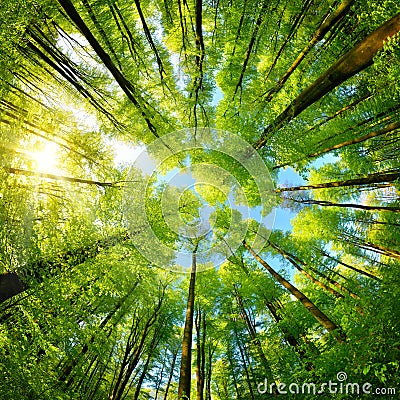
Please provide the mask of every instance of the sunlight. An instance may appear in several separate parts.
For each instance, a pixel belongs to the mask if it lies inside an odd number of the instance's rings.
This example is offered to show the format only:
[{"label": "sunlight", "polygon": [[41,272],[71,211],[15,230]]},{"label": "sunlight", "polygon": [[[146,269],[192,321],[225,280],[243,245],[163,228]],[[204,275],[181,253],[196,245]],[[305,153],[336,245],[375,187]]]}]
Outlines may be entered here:
[{"label": "sunlight", "polygon": [[51,142],[47,142],[42,146],[40,150],[31,153],[32,158],[35,162],[37,171],[41,172],[50,173],[56,174],[60,172],[58,168],[58,162],[57,164],[58,159],[57,152],[58,148],[57,144]]}]

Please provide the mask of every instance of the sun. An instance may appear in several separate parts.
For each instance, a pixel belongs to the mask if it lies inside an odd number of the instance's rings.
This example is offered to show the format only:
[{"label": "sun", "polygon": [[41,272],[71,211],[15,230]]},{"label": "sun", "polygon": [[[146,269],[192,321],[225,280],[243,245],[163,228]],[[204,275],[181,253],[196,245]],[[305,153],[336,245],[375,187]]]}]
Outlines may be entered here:
[{"label": "sun", "polygon": [[50,142],[46,142],[39,151],[32,152],[32,158],[35,163],[35,168],[36,166],[37,171],[41,172],[50,173],[56,174],[60,172],[58,168],[58,148],[57,144]]}]

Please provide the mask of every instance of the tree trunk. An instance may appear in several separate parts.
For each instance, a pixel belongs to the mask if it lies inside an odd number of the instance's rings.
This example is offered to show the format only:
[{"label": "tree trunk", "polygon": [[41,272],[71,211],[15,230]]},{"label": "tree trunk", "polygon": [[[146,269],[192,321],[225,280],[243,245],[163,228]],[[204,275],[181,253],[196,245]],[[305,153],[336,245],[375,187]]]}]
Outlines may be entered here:
[{"label": "tree trunk", "polygon": [[379,254],[381,254],[387,257],[395,258],[396,259],[400,259],[400,252],[396,250],[388,248],[388,247],[380,245],[365,241],[353,235],[343,233],[342,240],[349,242],[358,247],[365,250],[369,251],[373,251]]},{"label": "tree trunk", "polygon": [[307,158],[314,158],[324,154],[344,147],[363,142],[369,139],[387,134],[395,131],[400,128],[400,122],[396,122],[389,125],[382,129],[374,131],[362,136],[349,140],[340,143],[326,148],[322,150],[313,153],[307,154],[304,158],[296,160],[296,161],[284,164],[274,166],[272,169],[276,169],[291,165],[295,163],[303,160]]},{"label": "tree trunk", "polygon": [[367,177],[357,178],[340,181],[322,183],[318,184],[314,184],[306,185],[291,187],[282,187],[275,190],[276,193],[291,191],[307,190],[316,189],[330,188],[345,187],[354,186],[371,185],[376,183],[393,182],[400,178],[400,172],[398,171],[392,172],[380,172],[368,175]]},{"label": "tree trunk", "polygon": [[93,35],[89,28],[82,19],[70,0],[58,0],[65,12],[71,20],[77,27],[90,44],[105,66],[113,76],[130,101],[135,105],[144,119],[150,131],[157,137],[159,137],[154,126],[150,120],[149,116],[147,114],[147,110],[145,106],[145,102],[141,97],[139,93],[120,71],[112,61],[110,57]]},{"label": "tree trunk", "polygon": [[[84,344],[79,355],[69,360],[62,370],[58,378],[58,382],[66,382],[72,371],[79,362],[80,359],[88,352],[89,348],[89,344],[94,343],[95,339],[95,335],[92,335],[88,342]],[[97,331],[101,332],[112,318],[119,310],[123,305],[131,296],[138,285],[140,281],[136,281],[126,295],[117,301],[113,308],[109,313],[102,321],[98,327]],[[67,383],[67,387],[71,385],[72,381],[70,378]]]},{"label": "tree trunk", "polygon": [[0,275],[0,304],[10,298],[18,294],[23,292],[26,288],[24,284],[20,279],[16,273],[12,272],[8,272]]},{"label": "tree trunk", "polygon": [[211,387],[212,367],[212,360],[215,349],[216,348],[209,345],[208,348],[208,358],[206,370],[206,380],[205,384],[206,394],[206,400],[212,400],[211,397]]},{"label": "tree trunk", "polygon": [[298,200],[291,198],[287,198],[292,201],[300,204],[311,205],[318,205],[320,206],[346,208],[360,209],[368,211],[381,211],[400,212],[400,207],[390,206],[372,206],[360,204],[348,203],[335,203],[328,201],[320,200],[306,199],[302,200]]},{"label": "tree trunk", "polygon": [[275,381],[270,365],[266,357],[260,340],[257,334],[256,328],[250,318],[247,311],[244,306],[243,299],[236,287],[234,284],[234,293],[237,303],[239,307],[240,313],[246,324],[249,334],[251,338],[251,342],[255,347],[258,354],[266,376],[266,377],[270,383],[274,383]]},{"label": "tree trunk", "polygon": [[296,59],[284,74],[275,85],[274,87],[267,92],[267,96],[264,100],[268,102],[271,101],[274,94],[278,93],[284,84],[293,72],[298,66],[314,46],[325,37],[325,36],[332,28],[336,26],[339,21],[346,15],[354,1],[355,0],[343,0],[343,1],[336,10],[325,18],[323,20],[320,24],[307,45],[305,46]]},{"label": "tree trunk", "polygon": [[126,388],[133,372],[139,363],[145,344],[150,332],[151,328],[157,320],[165,295],[165,286],[158,300],[158,301],[148,317],[140,335],[139,331],[141,319],[133,322],[130,334],[126,342],[124,354],[116,381],[116,383],[112,385],[112,393],[111,395],[114,400],[118,400],[122,399]]},{"label": "tree trunk", "polygon": [[201,309],[199,305],[196,315],[197,314],[195,319],[196,333],[196,374],[197,400],[204,400],[204,389],[205,359],[205,352],[204,348],[205,344],[205,316]]},{"label": "tree trunk", "polygon": [[158,394],[160,390],[164,376],[164,372],[166,364],[168,348],[166,348],[164,353],[161,370],[159,375],[158,376],[158,380],[156,386],[156,391],[154,396],[154,400],[157,400],[158,396]]},{"label": "tree trunk", "polygon": [[315,278],[311,275],[298,264],[291,255],[276,245],[270,242],[267,243],[276,250],[280,254],[292,264],[298,271],[309,279],[318,286],[320,287],[337,298],[341,298],[345,297],[343,295],[332,288],[326,285],[322,282]]},{"label": "tree trunk", "polygon": [[[317,275],[321,277],[331,284],[335,286],[340,290],[347,293],[355,299],[359,300],[360,297],[336,281],[327,276],[317,269],[307,264],[301,260],[296,256],[281,248],[275,245],[270,242],[267,242],[283,255],[286,254],[285,258],[286,258],[291,262],[297,264],[297,263],[307,267],[313,272]],[[339,296],[336,297],[342,297],[344,296],[335,291]]]},{"label": "tree trunk", "polygon": [[[34,277],[37,283],[43,282],[44,277],[54,276],[60,265],[69,264],[73,266],[78,265],[89,259],[94,257],[103,249],[107,249],[117,244],[120,244],[130,239],[128,232],[108,237],[104,239],[99,239],[88,245],[66,251],[58,255],[57,258],[51,260],[41,259],[29,261],[25,269],[28,275]],[[0,274],[0,304],[4,301],[28,289],[33,289],[28,283],[23,282],[18,276],[18,283],[17,278],[10,276],[15,274],[15,273]],[[70,263],[72,259],[73,264]],[[68,270],[68,269],[62,271],[64,272]],[[3,281],[5,284],[1,285]]]},{"label": "tree trunk", "polygon": [[170,372],[167,384],[165,389],[164,398],[163,400],[167,400],[169,389],[170,388],[173,376],[175,365],[178,352],[178,350],[175,350],[173,354],[173,356],[170,368]]},{"label": "tree trunk", "polygon": [[94,185],[102,187],[118,187],[118,182],[103,182],[78,178],[62,176],[53,174],[34,171],[25,170],[23,169],[10,167],[6,170],[11,174],[17,174],[27,176],[35,176],[43,178],[51,179],[83,184]]},{"label": "tree trunk", "polygon": [[377,281],[380,282],[381,280],[380,278],[368,272],[361,270],[360,269],[343,262],[338,259],[337,259],[321,249],[317,249],[317,251],[321,253],[323,256],[332,260],[339,264],[340,264],[360,274],[368,277],[369,278]]},{"label": "tree trunk", "polygon": [[147,375],[150,362],[153,355],[154,350],[158,343],[158,332],[157,329],[154,333],[152,340],[150,344],[145,364],[144,364],[142,372],[136,385],[135,394],[134,392],[133,400],[138,400],[139,398],[142,385],[146,376]]},{"label": "tree trunk", "polygon": [[323,327],[329,332],[333,333],[338,342],[343,342],[346,338],[345,334],[341,331],[340,327],[333,322],[306,296],[299,290],[278,273],[256,253],[254,251],[246,242],[243,242],[244,246],[269,273],[293,295],[301,302],[304,306]]},{"label": "tree trunk", "polygon": [[369,139],[387,134],[392,132],[400,128],[400,122],[396,122],[389,125],[382,129],[374,131],[359,137],[342,142],[324,149],[317,152],[311,153],[306,156],[308,158],[312,158],[317,157],[321,155],[344,147],[363,142]]},{"label": "tree trunk", "polygon": [[385,41],[400,31],[400,14],[399,13],[380,27],[370,34],[362,41],[344,55],[333,65],[321,75],[310,85],[301,92],[291,103],[269,126],[265,128],[260,138],[254,145],[255,149],[259,149],[266,144],[269,135],[277,131],[284,125],[297,116],[308,107],[313,104],[336,87],[351,77],[373,64],[373,58],[380,48],[382,48]]},{"label": "tree trunk", "polygon": [[[301,345],[294,335],[285,328],[282,328],[281,330],[287,343],[294,348],[295,352],[299,355],[300,360],[304,360],[307,354],[305,350],[301,348]],[[278,314],[275,305],[270,301],[266,301],[266,305],[274,319],[276,323],[282,322],[282,317]],[[314,370],[314,364],[310,361],[306,361],[305,366],[306,370],[309,371]],[[315,347],[311,350],[315,353]],[[309,343],[306,344],[309,345]]]},{"label": "tree trunk", "polygon": [[191,367],[192,343],[193,321],[194,309],[195,289],[196,267],[196,257],[197,245],[192,254],[192,267],[190,279],[188,299],[187,303],[186,314],[182,347],[182,353],[178,391],[178,399],[190,399],[191,379]]}]

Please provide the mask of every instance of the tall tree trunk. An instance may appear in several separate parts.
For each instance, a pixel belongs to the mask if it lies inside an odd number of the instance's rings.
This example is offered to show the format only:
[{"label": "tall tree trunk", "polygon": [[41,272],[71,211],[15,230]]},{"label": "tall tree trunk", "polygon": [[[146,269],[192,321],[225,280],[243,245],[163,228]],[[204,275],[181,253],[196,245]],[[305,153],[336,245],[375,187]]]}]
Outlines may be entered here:
[{"label": "tall tree trunk", "polygon": [[205,352],[204,348],[205,344],[205,313],[202,312],[200,306],[199,306],[197,310],[195,321],[196,331],[196,374],[197,400],[204,400],[204,389],[205,359]]},{"label": "tall tree trunk", "polygon": [[178,353],[178,349],[177,349],[173,352],[173,356],[170,368],[170,372],[169,376],[165,390],[164,396],[163,400],[167,400],[169,391],[171,384],[173,376],[175,365]]},{"label": "tall tree trunk", "polygon": [[101,60],[106,68],[108,69],[128,98],[134,105],[137,108],[144,119],[150,131],[157,137],[159,136],[147,113],[146,102],[142,99],[140,94],[136,88],[126,78],[112,61],[110,57],[93,35],[89,28],[82,19],[71,1],[72,0],[58,0],[59,4],[61,5],[65,12],[71,20],[77,27],[89,43]]},{"label": "tall tree trunk", "polygon": [[336,87],[351,77],[373,64],[373,58],[380,48],[382,48],[385,41],[400,31],[400,14],[399,13],[380,27],[370,34],[362,41],[344,55],[333,65],[321,75],[310,85],[301,92],[291,103],[269,126],[265,128],[260,138],[254,145],[255,149],[259,149],[266,144],[269,135],[279,130],[285,124],[297,116],[308,107],[313,104]]},{"label": "tall tree trunk", "polygon": [[271,368],[269,363],[266,357],[260,340],[257,334],[256,328],[250,318],[247,311],[244,306],[243,299],[235,284],[234,286],[234,294],[242,317],[246,324],[249,334],[251,338],[251,342],[255,348],[257,352],[264,370],[266,378],[269,380],[267,381],[271,383],[275,382]]},{"label": "tall tree trunk", "polygon": [[[340,290],[347,293],[355,299],[359,300],[361,298],[355,294],[345,287],[339,283],[327,276],[317,269],[307,264],[294,255],[274,244],[269,241],[268,243],[275,249],[283,256],[287,259],[297,268],[296,265],[299,267],[298,263],[299,264],[306,266],[313,272],[317,275],[321,277],[331,284],[335,286]],[[321,282],[323,286],[326,286],[327,290],[333,294],[336,293],[335,297],[344,297],[340,293],[333,289],[325,285]],[[335,292],[331,292],[332,289]]]},{"label": "tall tree trunk", "polygon": [[248,386],[251,400],[255,400],[253,389],[253,383],[250,374],[249,368],[247,364],[246,359],[244,352],[243,346],[240,342],[236,328],[234,327],[235,338],[236,340],[236,344],[238,347],[242,361],[246,377],[246,381]]},{"label": "tall tree trunk", "polygon": [[[59,254],[56,258],[50,260],[44,259],[37,259],[28,262],[25,270],[29,272],[29,275],[35,278],[35,283],[42,283],[45,277],[54,276],[60,265],[70,264],[70,267],[61,272],[66,272],[72,267],[80,264],[91,258],[95,257],[100,251],[125,242],[130,238],[129,234],[127,232],[115,235],[94,241],[86,246],[71,249]],[[31,285],[24,281],[14,273],[7,273],[5,274],[0,274],[0,304],[4,301],[26,290],[33,289]]]},{"label": "tall tree trunk", "polygon": [[[88,342],[83,345],[81,351],[79,355],[69,360],[62,370],[58,378],[58,382],[66,382],[72,371],[82,358],[89,350],[89,344],[94,343],[95,339],[95,335],[92,335]],[[98,327],[97,331],[101,332],[112,318],[120,309],[124,304],[131,296],[138,285],[140,281],[136,281],[132,286],[125,296],[118,300],[111,311],[109,313],[102,321]],[[67,387],[72,384],[72,380],[70,378],[67,383]]]},{"label": "tall tree trunk", "polygon": [[348,140],[326,148],[316,152],[307,154],[306,156],[293,162],[291,162],[274,166],[272,169],[282,168],[286,166],[292,165],[297,162],[307,159],[318,157],[326,153],[351,145],[360,143],[372,138],[381,136],[395,131],[400,128],[400,122],[396,122],[389,125],[382,129],[374,131],[356,138]]},{"label": "tall tree trunk", "polygon": [[271,101],[274,94],[280,91],[284,84],[293,72],[298,66],[306,56],[309,52],[318,42],[322,40],[329,31],[334,28],[341,19],[346,15],[354,1],[355,0],[343,0],[342,2],[336,10],[324,18],[313,35],[309,43],[305,46],[296,59],[278,81],[273,88],[268,91],[265,101]]},{"label": "tall tree trunk", "polygon": [[332,332],[334,336],[339,342],[343,342],[346,338],[344,332],[319,309],[312,301],[299,290],[278,273],[266,262],[245,242],[243,242],[244,246],[269,273],[293,295],[301,302],[304,306],[313,316],[328,332]]},{"label": "tall tree trunk", "polygon": [[396,212],[400,212],[400,207],[392,206],[372,206],[360,204],[348,203],[336,203],[328,201],[321,200],[307,199],[299,200],[288,197],[286,198],[296,203],[308,205],[317,205],[325,207],[333,207],[346,208],[361,209],[367,211],[381,211]]},{"label": "tall tree trunk", "polygon": [[345,297],[343,295],[332,288],[326,285],[322,282],[315,278],[300,266],[289,253],[285,252],[283,249],[276,245],[270,242],[267,243],[286,259],[302,274],[318,286],[320,287],[337,298],[341,298]]},{"label": "tall tree trunk", "polygon": [[211,388],[212,368],[212,360],[215,349],[215,347],[211,346],[211,343],[208,347],[208,355],[206,371],[205,387],[206,395],[206,400],[211,400]]},{"label": "tall tree trunk", "polygon": [[0,275],[0,304],[10,298],[18,294],[23,292],[26,288],[25,284],[21,281],[17,274],[13,272],[8,272]]},{"label": "tall tree trunk", "polygon": [[349,242],[362,249],[369,251],[373,251],[379,254],[381,254],[387,257],[395,258],[396,259],[400,259],[400,251],[389,248],[385,246],[365,241],[355,236],[350,234],[342,233],[342,240]]},{"label": "tall tree trunk", "polygon": [[134,392],[133,400],[138,400],[140,395],[142,385],[148,372],[149,365],[152,357],[153,357],[153,353],[159,341],[159,331],[155,330],[151,343],[150,343],[148,352],[145,364],[144,365],[138,381],[136,384],[135,394]]},{"label": "tall tree trunk", "polygon": [[166,348],[164,353],[162,365],[160,373],[158,376],[158,380],[156,386],[156,391],[154,396],[154,400],[157,400],[158,396],[162,383],[164,376],[164,372],[167,360],[167,356],[168,348]]},{"label": "tall tree trunk", "polygon": [[381,136],[395,131],[400,128],[400,122],[394,122],[379,130],[374,131],[356,138],[345,141],[316,152],[308,154],[306,157],[311,158],[317,157],[323,154],[351,145],[360,143],[372,138]]},{"label": "tall tree trunk", "polygon": [[191,366],[192,344],[193,320],[194,311],[195,289],[196,267],[196,259],[197,245],[192,254],[192,267],[190,279],[188,298],[187,305],[183,339],[182,346],[182,354],[180,370],[180,375],[178,389],[178,399],[190,399],[191,379]]},{"label": "tall tree trunk", "polygon": [[380,183],[393,182],[400,178],[400,171],[393,171],[385,172],[385,171],[368,175],[366,177],[350,179],[341,181],[329,182],[317,184],[304,185],[300,186],[290,187],[284,187],[278,188],[274,191],[277,193],[292,191],[309,190],[328,188],[346,187],[353,186],[372,185],[376,183]]},{"label": "tall tree trunk", "polygon": [[164,300],[165,292],[165,286],[163,290],[154,309],[150,313],[142,329],[141,336],[138,330],[140,327],[139,323],[142,319],[133,322],[130,334],[126,342],[124,355],[120,366],[118,376],[115,383],[112,381],[111,388],[111,395],[114,400],[118,400],[122,399],[127,386],[132,375],[140,360],[146,341],[149,336],[150,331],[152,327],[156,322]]},{"label": "tall tree trunk", "polygon": [[282,43],[264,79],[267,80],[270,74],[276,65],[276,64],[288,43],[289,43],[298,30],[306,15],[310,8],[313,4],[313,0],[306,0],[302,2],[302,9],[294,16],[293,22],[290,27],[288,33]]},{"label": "tall tree trunk", "polygon": [[227,349],[227,357],[230,367],[230,371],[232,378],[233,383],[235,390],[237,400],[238,399],[242,398],[241,397],[240,393],[236,376],[235,367],[234,357],[233,357],[231,348],[229,346]]},{"label": "tall tree trunk", "polygon": [[[281,328],[282,332],[287,343],[294,348],[294,349],[299,356],[300,360],[304,360],[307,354],[305,350],[301,348],[301,344],[295,336],[285,328]],[[275,305],[270,301],[266,301],[266,305],[276,323],[282,322],[282,317],[278,314]],[[308,372],[314,369],[314,364],[310,361],[306,361],[305,367]],[[312,348],[313,353],[315,353],[315,348]]]}]

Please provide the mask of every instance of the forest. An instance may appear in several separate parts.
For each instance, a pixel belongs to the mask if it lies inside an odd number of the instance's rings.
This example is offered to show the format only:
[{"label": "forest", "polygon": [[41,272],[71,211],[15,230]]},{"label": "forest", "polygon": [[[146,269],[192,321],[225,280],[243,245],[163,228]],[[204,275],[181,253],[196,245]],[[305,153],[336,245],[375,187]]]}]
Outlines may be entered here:
[{"label": "forest", "polygon": [[347,399],[399,399],[400,382],[400,5],[394,0],[2,0],[0,10],[0,400],[174,400]]}]

